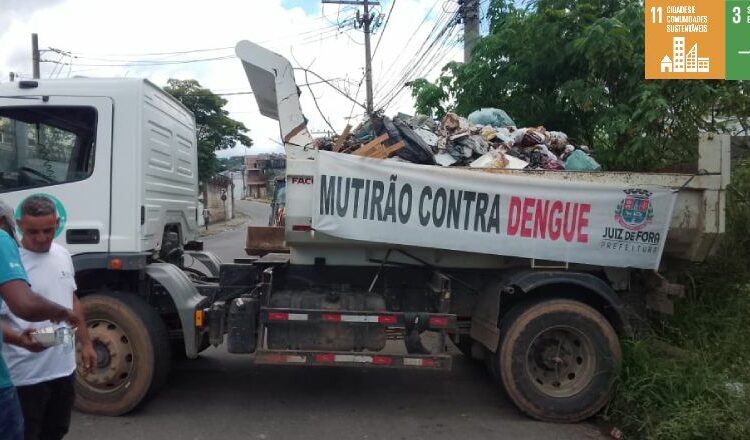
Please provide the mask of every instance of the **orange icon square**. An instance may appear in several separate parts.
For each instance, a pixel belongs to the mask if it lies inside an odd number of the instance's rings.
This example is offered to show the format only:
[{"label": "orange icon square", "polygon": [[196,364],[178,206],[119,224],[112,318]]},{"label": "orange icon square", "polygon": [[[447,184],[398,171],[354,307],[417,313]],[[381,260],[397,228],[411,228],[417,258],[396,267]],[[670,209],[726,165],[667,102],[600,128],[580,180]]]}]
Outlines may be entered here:
[{"label": "orange icon square", "polygon": [[645,73],[646,79],[723,79],[725,75],[725,29],[724,2],[716,0],[645,0]]}]

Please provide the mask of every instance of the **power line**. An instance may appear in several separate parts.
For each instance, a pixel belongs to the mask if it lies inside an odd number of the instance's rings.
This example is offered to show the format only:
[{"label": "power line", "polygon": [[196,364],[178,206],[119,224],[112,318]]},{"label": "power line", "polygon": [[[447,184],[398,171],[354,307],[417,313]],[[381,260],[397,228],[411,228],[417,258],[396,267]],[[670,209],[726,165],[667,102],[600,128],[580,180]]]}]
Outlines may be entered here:
[{"label": "power line", "polygon": [[[173,65],[229,60],[238,58],[233,54],[213,57],[194,59],[167,60],[153,59],[115,60],[91,58],[76,53],[66,52],[70,54],[72,58],[93,61],[103,61],[100,63],[76,63],[76,67],[95,67],[99,68],[116,67],[149,67]],[[319,42],[336,37],[342,32],[337,29],[331,28],[326,32],[295,43],[297,45],[305,45]],[[60,65],[58,61],[47,59],[41,61]],[[78,73],[97,69],[88,69],[86,70],[79,70],[75,73]],[[68,65],[72,64],[72,59],[70,63],[61,63],[64,65]],[[57,49],[54,51],[60,53],[65,52]]]},{"label": "power line", "polygon": [[[376,94],[380,95],[384,90],[392,90],[393,87],[398,87],[402,77],[411,69],[415,59],[420,55],[430,40],[436,33],[439,28],[445,23],[448,15],[443,11],[434,23],[433,27],[427,35],[422,43],[398,73],[394,68],[401,56],[405,51],[400,52],[391,65],[390,72],[393,72],[382,82],[380,87],[376,90]],[[425,17],[420,25],[410,37],[409,41],[414,41],[414,37],[421,26],[426,22],[433,10],[441,0],[437,0]],[[395,83],[392,80],[397,79]]]},{"label": "power line", "polygon": [[419,67],[435,48],[439,48],[439,44],[441,44],[441,38],[443,41],[447,40],[449,34],[455,26],[454,17],[449,17],[445,16],[442,20],[437,23],[435,27],[436,33],[430,33],[435,36],[431,40],[429,35],[422,47],[430,41],[430,43],[423,52],[421,47],[420,49],[411,62],[407,64],[403,70],[401,75],[395,85],[397,87],[409,77],[410,75],[415,73]]},{"label": "power line", "polygon": [[[227,92],[219,93],[217,92],[223,89],[219,89],[210,91],[215,95],[222,96],[247,95],[251,95],[255,93],[251,91],[244,90],[233,92]],[[326,84],[337,81],[346,81],[342,78],[331,78],[327,79],[313,82],[307,82],[302,84],[298,84],[298,86],[305,86],[309,87],[315,85]]]},{"label": "power line", "polygon": [[[435,8],[440,2],[445,0],[436,0],[432,6],[422,20],[408,39],[407,47],[410,45],[416,35],[422,27],[427,21]],[[398,62],[406,51],[407,50],[402,50],[404,51],[399,51],[396,57],[390,65],[391,69],[389,69],[392,73],[393,69]],[[391,79],[382,78],[379,86],[376,90],[376,94],[380,93],[385,87],[385,84]]]},{"label": "power line", "polygon": [[348,119],[349,120],[351,120],[354,111],[355,105],[358,101],[357,101],[361,87],[365,77],[363,75],[358,84],[357,87],[352,105]]},{"label": "power line", "polygon": [[376,54],[384,35],[391,17],[392,17],[394,8],[397,0],[392,0],[391,8],[390,8],[386,21],[380,34],[374,50],[373,51],[372,55],[372,59],[374,59]]},{"label": "power line", "polygon": [[[55,73],[55,72],[59,67],[61,71],[63,66],[64,68],[64,66],[56,64],[50,72],[48,76],[48,79],[51,79]],[[58,60],[58,62],[62,61],[65,55],[61,54]]]},{"label": "power line", "polygon": [[332,125],[323,113],[318,103],[317,98],[314,93],[309,83],[308,76],[308,69],[304,69],[305,77],[306,82],[308,83],[307,86],[310,93],[313,99],[315,105],[318,110],[319,113],[323,119],[329,127],[335,134],[336,130],[335,130]]},{"label": "power line", "polygon": [[[236,46],[226,46],[224,47],[208,48],[173,51],[142,53],[115,53],[105,54],[97,53],[87,54],[96,57],[133,57],[156,56],[164,56],[217,51],[233,49]],[[331,26],[324,26],[323,28],[315,29],[302,32],[298,34],[293,34],[272,39],[258,42],[260,44],[276,41],[280,39],[286,39],[325,29]],[[315,20],[320,20],[327,17],[322,16],[312,19]]]},{"label": "power line", "polygon": [[[294,42],[295,45],[303,45],[312,43],[316,43],[329,38],[337,36],[341,34],[345,34],[345,32],[337,28],[331,28],[330,30],[324,31],[317,35],[312,35],[305,38],[300,41]],[[274,47],[273,43],[271,46]]]},{"label": "power line", "polygon": [[337,5],[336,20],[335,22],[331,21],[331,20],[324,11],[325,9],[326,3],[321,3],[321,12],[323,15],[319,18],[324,18],[330,23],[339,27],[340,29],[348,25],[345,20],[344,24],[341,23],[340,18],[342,12],[350,12],[356,9],[355,7],[351,6],[347,6],[342,9],[342,5]]},{"label": "power line", "polygon": [[391,90],[381,99],[379,107],[385,107],[391,103],[403,90],[407,82],[428,73],[438,62],[445,58],[448,49],[445,45],[452,35],[456,27],[455,17],[451,17],[432,41],[427,49],[422,54],[399,79]]},{"label": "power line", "polygon": [[294,70],[298,70],[308,72],[327,84],[332,88],[348,99],[361,107],[366,110],[367,110],[365,106],[353,99],[346,93],[337,87],[333,85],[330,81],[324,78],[315,72],[311,70],[305,68],[299,67],[295,67]]},{"label": "power line", "polygon": [[[131,62],[119,64],[97,64],[77,63],[76,66],[87,67],[132,67],[147,66],[174,65],[215,61],[233,59],[238,58],[234,55],[227,56],[187,60],[177,60],[167,61],[163,60],[155,61],[138,60]],[[72,63],[66,62],[59,62],[54,60],[42,59],[41,62],[53,63],[56,64],[69,65]]]},{"label": "power line", "polygon": [[[445,48],[442,54],[437,54],[432,58],[435,60],[432,64],[428,64],[426,68],[421,71],[420,75],[415,75],[412,80],[426,75],[435,67],[440,64],[444,64],[446,62],[446,58],[450,55],[452,49],[456,48],[460,42],[460,40],[456,40]],[[383,106],[385,108],[389,107],[394,100],[404,91],[407,89],[407,85],[412,81],[410,79],[409,83],[405,83],[403,87],[396,92]]]},{"label": "power line", "polygon": [[373,110],[373,102],[374,98],[373,91],[372,68],[371,61],[372,61],[371,44],[371,33],[379,26],[381,15],[379,11],[377,15],[373,12],[375,7],[380,6],[379,0],[321,0],[323,4],[343,4],[359,6],[363,6],[363,13],[361,16],[358,8],[355,23],[355,28],[362,28],[364,35],[365,61],[365,74],[364,76],[366,88],[366,108],[368,113],[371,114]]},{"label": "power line", "polygon": [[[73,57],[78,58],[96,61],[108,61],[124,63],[133,61],[134,60],[113,59],[113,57],[139,57],[162,56],[184,55],[187,54],[233,50],[235,46],[226,46],[222,47],[208,48],[166,52],[137,53],[123,54],[97,54],[70,52],[50,47],[49,50],[58,53],[65,53]],[[310,37],[317,33],[329,33],[332,31],[338,31],[337,27],[328,25],[323,27],[292,34],[282,36],[272,39],[260,41],[258,44],[271,43],[298,37]],[[136,60],[139,61],[161,61],[159,60]]]},{"label": "power line", "polygon": [[[187,50],[182,51],[164,52],[140,53],[134,53],[126,54],[128,53],[112,54],[89,54],[96,57],[136,57],[155,56],[176,55],[196,53],[218,51],[232,49],[235,47],[233,46],[227,46],[229,47],[210,48]],[[79,57],[83,57],[88,54],[78,54]],[[56,51],[60,49],[48,48],[51,50]]]},{"label": "power line", "polygon": [[[424,76],[440,63],[444,61],[446,57],[450,53],[450,49],[454,48],[458,44],[459,40],[456,40],[448,45],[446,45],[447,42],[453,34],[451,33],[446,36],[440,44],[442,46],[442,52],[435,52],[429,60],[414,74],[410,77],[408,81],[404,81],[403,86],[395,90],[390,98],[381,106],[384,108],[388,107],[394,99],[398,96],[405,90],[407,85],[412,80]],[[451,32],[456,29],[454,27]]]},{"label": "power line", "polygon": [[420,64],[435,46],[436,42],[440,39],[445,31],[453,23],[455,26],[454,19],[444,12],[438,19],[430,32],[425,39],[420,47],[412,58],[394,78],[398,78],[395,82],[391,82],[387,90],[385,87],[380,91],[389,90],[384,95],[383,101],[394,92],[399,89],[409,76]]}]

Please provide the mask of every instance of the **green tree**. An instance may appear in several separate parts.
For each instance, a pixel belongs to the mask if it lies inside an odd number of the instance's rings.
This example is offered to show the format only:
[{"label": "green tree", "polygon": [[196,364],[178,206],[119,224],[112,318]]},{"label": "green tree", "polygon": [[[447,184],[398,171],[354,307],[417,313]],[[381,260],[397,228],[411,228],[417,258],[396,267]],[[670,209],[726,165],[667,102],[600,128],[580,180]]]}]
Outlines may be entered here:
[{"label": "green tree", "polygon": [[449,110],[465,115],[480,107],[497,107],[506,110],[521,127],[543,125],[551,129],[565,131],[575,142],[593,147],[599,160],[612,169],[645,171],[688,160],[695,154],[698,133],[702,130],[722,131],[728,115],[738,117],[742,123],[746,123],[750,108],[746,83],[718,81],[648,81],[644,79],[644,8],[641,0],[536,0],[519,9],[512,0],[492,0],[487,14],[491,32],[478,44],[471,63],[448,63],[434,84],[423,79],[412,81],[412,93],[416,100],[417,111],[439,117]]},{"label": "green tree", "polygon": [[241,171],[244,167],[244,157],[240,156],[235,156],[228,158],[217,158],[217,171]]},{"label": "green tree", "polygon": [[185,80],[169,79],[168,84],[164,89],[192,111],[195,116],[197,131],[199,179],[204,181],[218,171],[215,151],[233,147],[238,143],[249,148],[252,144],[252,139],[245,134],[249,131],[244,124],[229,117],[229,113],[224,108],[228,101],[201,86],[197,80]]}]

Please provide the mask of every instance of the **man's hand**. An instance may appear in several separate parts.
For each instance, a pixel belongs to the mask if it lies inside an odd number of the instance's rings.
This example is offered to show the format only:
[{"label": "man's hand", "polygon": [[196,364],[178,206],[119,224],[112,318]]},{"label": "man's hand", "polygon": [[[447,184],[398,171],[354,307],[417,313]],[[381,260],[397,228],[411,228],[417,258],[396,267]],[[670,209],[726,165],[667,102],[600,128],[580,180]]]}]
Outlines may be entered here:
[{"label": "man's hand", "polygon": [[72,309],[62,308],[50,321],[54,323],[58,323],[65,322],[69,323],[70,327],[74,328],[78,327],[81,322],[80,317]]},{"label": "man's hand", "polygon": [[80,358],[79,368],[82,369],[82,373],[92,373],[97,364],[97,354],[90,337],[88,333],[88,329],[86,323],[84,309],[83,305],[75,294],[73,297],[73,309],[79,321],[76,332],[76,338],[78,342]]},{"label": "man's hand", "polygon": [[95,367],[97,363],[97,356],[96,352],[91,343],[86,344],[82,344],[80,348],[80,366],[85,373],[91,373]]},{"label": "man's hand", "polygon": [[36,330],[33,328],[28,328],[18,335],[18,339],[16,340],[14,345],[17,345],[27,350],[35,353],[40,352],[48,348],[38,342],[33,338],[32,333]]},{"label": "man's hand", "polygon": [[80,324],[81,326],[81,319],[80,317],[74,310],[70,309],[66,309],[67,316],[65,319],[70,325],[70,327],[75,328],[77,328]]}]

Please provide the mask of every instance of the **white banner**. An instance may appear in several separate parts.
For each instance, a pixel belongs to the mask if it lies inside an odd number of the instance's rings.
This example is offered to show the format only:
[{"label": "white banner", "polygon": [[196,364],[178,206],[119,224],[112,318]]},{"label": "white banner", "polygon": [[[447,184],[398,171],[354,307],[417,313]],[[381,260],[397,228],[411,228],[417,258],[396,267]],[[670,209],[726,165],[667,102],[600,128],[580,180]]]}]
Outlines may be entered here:
[{"label": "white banner", "polygon": [[629,188],[469,171],[363,158],[355,156],[321,151],[317,159],[318,171],[314,182],[313,229],[336,237],[401,245],[406,245],[606,266],[657,269],[664,247],[677,193],[668,188]]}]

